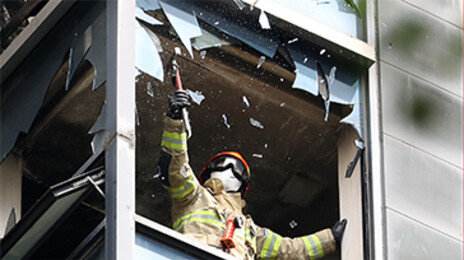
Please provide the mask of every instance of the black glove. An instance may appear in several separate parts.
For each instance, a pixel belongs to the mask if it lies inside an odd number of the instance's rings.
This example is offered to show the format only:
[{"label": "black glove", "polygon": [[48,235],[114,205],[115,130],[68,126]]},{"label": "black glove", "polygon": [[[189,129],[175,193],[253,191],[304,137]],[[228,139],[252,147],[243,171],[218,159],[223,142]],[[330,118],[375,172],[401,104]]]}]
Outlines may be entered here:
[{"label": "black glove", "polygon": [[167,111],[167,116],[173,119],[182,119],[182,108],[191,106],[191,100],[192,100],[190,96],[186,91],[182,90],[179,90],[175,92],[173,96],[169,98],[169,104],[170,108],[168,112]]},{"label": "black glove", "polygon": [[337,221],[331,229],[333,235],[337,243],[337,245],[339,245],[342,239],[347,222],[346,218],[341,220]]}]

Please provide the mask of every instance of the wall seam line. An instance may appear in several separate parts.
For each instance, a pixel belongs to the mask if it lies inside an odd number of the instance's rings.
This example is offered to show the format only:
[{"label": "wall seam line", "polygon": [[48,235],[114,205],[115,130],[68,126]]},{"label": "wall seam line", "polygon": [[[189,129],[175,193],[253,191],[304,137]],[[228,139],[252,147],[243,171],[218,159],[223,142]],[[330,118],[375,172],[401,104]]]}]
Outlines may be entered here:
[{"label": "wall seam line", "polygon": [[432,153],[427,151],[404,140],[398,137],[388,133],[384,131],[383,133],[387,136],[392,138],[398,141],[415,149],[425,153],[428,155],[433,157],[454,167],[458,169],[459,170],[463,170],[464,168],[457,165]]},{"label": "wall seam line", "polygon": [[438,229],[432,226],[421,221],[403,213],[395,209],[390,207],[391,206],[386,206],[387,209],[395,213],[404,217],[433,230],[434,231],[443,235],[451,239],[457,241],[455,242],[462,243],[463,241],[463,239],[458,238],[452,235]]},{"label": "wall seam line", "polygon": [[401,2],[417,9],[431,16],[432,16],[437,19],[457,28],[461,30],[463,30],[464,28],[452,22],[445,19],[444,18],[437,15],[414,4],[403,0]]},{"label": "wall seam line", "polygon": [[464,97],[464,96],[461,96],[445,88],[422,77],[412,73],[387,61],[383,59],[379,60],[383,63],[384,63],[409,75],[417,78],[449,94],[462,100]]}]

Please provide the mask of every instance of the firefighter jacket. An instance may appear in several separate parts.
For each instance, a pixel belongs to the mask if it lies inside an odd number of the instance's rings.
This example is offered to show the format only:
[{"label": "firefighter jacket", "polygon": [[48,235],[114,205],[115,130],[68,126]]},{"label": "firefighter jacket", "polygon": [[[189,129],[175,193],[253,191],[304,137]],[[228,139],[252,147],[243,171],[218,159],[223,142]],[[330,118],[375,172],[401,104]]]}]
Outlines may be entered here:
[{"label": "firefighter jacket", "polygon": [[256,226],[249,215],[243,215],[242,210],[246,203],[241,199],[240,193],[225,193],[221,180],[214,178],[208,180],[201,186],[189,165],[187,151],[187,139],[182,120],[174,120],[165,116],[165,126],[162,139],[162,148],[159,165],[161,173],[165,176],[164,186],[169,192],[172,199],[172,211],[173,229],[184,234],[218,249],[222,249],[220,241],[225,231],[227,219],[241,217],[244,223],[242,227],[235,230],[233,239],[236,246],[229,253],[241,259],[266,259],[270,258],[283,259],[316,259],[335,251],[335,241],[330,229],[325,229],[314,234],[302,237],[292,238],[283,237],[269,229]]}]

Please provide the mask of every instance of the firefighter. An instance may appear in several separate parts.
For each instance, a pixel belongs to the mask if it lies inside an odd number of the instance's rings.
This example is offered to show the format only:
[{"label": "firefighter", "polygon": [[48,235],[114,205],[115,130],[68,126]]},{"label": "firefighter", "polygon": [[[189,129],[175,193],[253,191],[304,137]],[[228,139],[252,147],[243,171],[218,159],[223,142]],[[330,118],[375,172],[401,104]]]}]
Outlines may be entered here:
[{"label": "firefighter", "polygon": [[[174,96],[169,99],[170,108],[164,119],[164,130],[162,138],[162,146],[158,166],[159,174],[164,187],[168,190],[172,199],[172,212],[173,228],[177,231],[213,247],[219,248],[241,259],[265,259],[269,258],[286,259],[315,259],[320,258],[334,251],[342,238],[346,224],[346,220],[339,221],[330,229],[328,228],[310,235],[296,238],[283,237],[269,229],[257,226],[249,215],[243,215],[242,210],[245,205],[244,199],[250,185],[250,169],[247,163],[238,152],[223,152],[210,159],[203,168],[198,181],[191,169],[187,152],[187,136],[182,119],[182,108],[191,106],[191,98],[185,91],[181,90],[175,92]],[[228,248],[220,242],[224,237],[227,221],[232,219],[235,226],[232,238],[233,247]]]}]

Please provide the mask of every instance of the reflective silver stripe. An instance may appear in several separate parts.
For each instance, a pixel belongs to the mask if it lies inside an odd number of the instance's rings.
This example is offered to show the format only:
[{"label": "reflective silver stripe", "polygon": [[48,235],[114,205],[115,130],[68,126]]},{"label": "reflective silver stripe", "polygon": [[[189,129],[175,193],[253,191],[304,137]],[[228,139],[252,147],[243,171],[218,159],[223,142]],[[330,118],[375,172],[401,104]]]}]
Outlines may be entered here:
[{"label": "reflective silver stripe", "polygon": [[268,248],[267,247],[266,258],[271,258],[272,256],[277,238],[277,236],[276,235],[272,233],[272,236],[271,241]]},{"label": "reflective silver stripe", "polygon": [[310,242],[313,253],[317,260],[317,258],[319,258],[323,257],[323,253],[322,255],[319,254],[319,250],[316,242],[312,236],[311,234],[311,236],[307,236],[309,242]]},{"label": "reflective silver stripe", "polygon": [[183,198],[191,192],[195,187],[195,181],[193,175],[190,175],[187,179],[185,184],[182,186],[175,188],[170,188],[169,190],[172,198]]},{"label": "reflective silver stripe", "polygon": [[177,139],[164,136],[163,136],[162,140],[165,142],[181,145],[182,145],[186,144],[186,140],[182,139]]}]

